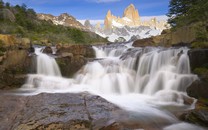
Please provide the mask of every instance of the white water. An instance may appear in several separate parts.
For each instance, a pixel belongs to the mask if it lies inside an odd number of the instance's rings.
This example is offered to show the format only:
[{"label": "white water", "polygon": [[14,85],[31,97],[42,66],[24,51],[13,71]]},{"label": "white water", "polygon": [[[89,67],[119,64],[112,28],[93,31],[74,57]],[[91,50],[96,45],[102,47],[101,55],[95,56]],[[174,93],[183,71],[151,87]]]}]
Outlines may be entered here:
[{"label": "white water", "polygon": [[[45,48],[37,48],[35,49],[35,53],[37,56],[37,62],[36,60],[37,64],[37,69],[36,67],[37,71],[37,74],[33,75],[29,75],[27,80],[25,84],[24,84],[22,88],[24,89],[28,89],[28,90],[32,89],[36,89],[36,88],[40,87],[43,82],[40,82],[40,79],[47,78],[47,76],[51,76],[60,77],[62,76],[57,63],[56,63],[55,59],[43,53],[42,54],[42,50]],[[46,81],[48,85],[47,86],[51,83],[47,81]],[[45,86],[45,83],[44,84]]]},{"label": "white water", "polygon": [[[187,102],[193,101],[193,99],[187,96],[185,92],[187,86],[198,78],[190,73],[189,60],[187,54],[188,48],[172,49],[148,47],[144,48],[134,48],[129,44],[124,45],[114,45],[99,47],[94,47],[96,54],[97,60],[90,62],[86,65],[77,73],[73,79],[62,78],[55,60],[44,54],[40,50],[36,50],[36,54],[38,55],[37,66],[38,72],[34,75],[29,75],[27,83],[22,88],[22,90],[33,90],[33,94],[37,94],[42,92],[57,93],[73,92],[74,93],[86,91],[101,96],[111,102],[129,111],[129,115],[123,119],[127,122],[134,122],[134,121],[142,123],[146,127],[150,126],[153,128],[161,129],[167,126],[165,129],[179,129],[187,126],[194,130],[196,127],[188,124],[179,122],[172,113],[193,108],[193,104]],[[132,111],[134,115],[130,115]],[[119,120],[122,117],[118,117]],[[178,125],[174,123],[180,123]]]}]

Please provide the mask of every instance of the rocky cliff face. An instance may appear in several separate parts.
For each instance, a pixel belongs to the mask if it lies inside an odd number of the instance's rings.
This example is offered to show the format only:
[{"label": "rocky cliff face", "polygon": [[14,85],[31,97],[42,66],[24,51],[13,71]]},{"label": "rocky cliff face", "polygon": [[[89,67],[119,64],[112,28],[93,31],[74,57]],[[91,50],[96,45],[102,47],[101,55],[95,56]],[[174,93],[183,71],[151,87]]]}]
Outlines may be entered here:
[{"label": "rocky cliff face", "polygon": [[167,21],[159,21],[155,18],[153,18],[147,21],[142,21],[139,14],[138,9],[132,4],[130,4],[124,11],[123,16],[121,17],[114,16],[111,11],[111,10],[108,11],[104,21],[104,25],[102,28],[98,23],[92,30],[92,27],[90,27],[89,28],[88,23],[86,27],[90,30],[97,33],[99,35],[103,37],[108,38],[109,41],[114,42],[121,38],[126,40],[124,41],[128,41],[132,39],[132,37],[139,39],[147,38],[153,36],[160,35],[161,31],[166,28]]},{"label": "rocky cliff face", "polygon": [[107,30],[111,29],[115,26],[116,27],[128,26],[133,27],[142,25],[139,23],[141,23],[140,18],[138,11],[133,4],[132,4],[128,6],[125,10],[122,18],[114,16],[111,12],[110,9],[107,14],[104,22],[104,26],[105,30]]},{"label": "rocky cliff face", "polygon": [[134,25],[139,25],[140,23],[140,17],[138,11],[132,3],[131,5],[126,8],[123,15],[124,19],[125,17],[133,21],[134,23]]},{"label": "rocky cliff face", "polygon": [[82,30],[86,30],[88,29],[84,26],[72,16],[66,13],[64,13],[58,16],[54,16],[50,14],[44,14],[40,13],[42,14],[37,14],[37,17],[42,20],[51,21],[55,24],[57,25],[61,25],[66,26],[77,28]]},{"label": "rocky cliff face", "polygon": [[166,28],[165,26],[167,22],[165,21],[157,21],[157,19],[155,18],[153,18],[147,21],[141,21],[141,19],[138,11],[133,4],[130,4],[125,10],[122,17],[121,18],[113,15],[110,10],[107,13],[104,23],[104,29],[106,30],[110,30],[114,28],[115,27],[122,27],[126,26],[133,27],[144,26],[148,26],[160,29],[162,30],[162,29]]}]

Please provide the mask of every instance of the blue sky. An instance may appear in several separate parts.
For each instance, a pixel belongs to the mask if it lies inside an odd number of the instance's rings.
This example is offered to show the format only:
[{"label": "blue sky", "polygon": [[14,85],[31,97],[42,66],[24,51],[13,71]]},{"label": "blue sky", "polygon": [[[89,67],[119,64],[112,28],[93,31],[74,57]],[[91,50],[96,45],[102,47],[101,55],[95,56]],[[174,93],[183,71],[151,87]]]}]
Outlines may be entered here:
[{"label": "blue sky", "polygon": [[153,16],[164,15],[167,13],[168,9],[168,5],[170,0],[4,0],[4,2],[9,2],[13,5],[25,3],[29,8],[33,8],[36,12],[41,13],[49,13],[57,16],[58,15],[62,13],[68,13],[78,19],[94,19],[92,20],[104,19],[107,12],[110,9],[115,16],[122,16],[123,12],[126,7],[132,3],[138,9],[141,16]]}]

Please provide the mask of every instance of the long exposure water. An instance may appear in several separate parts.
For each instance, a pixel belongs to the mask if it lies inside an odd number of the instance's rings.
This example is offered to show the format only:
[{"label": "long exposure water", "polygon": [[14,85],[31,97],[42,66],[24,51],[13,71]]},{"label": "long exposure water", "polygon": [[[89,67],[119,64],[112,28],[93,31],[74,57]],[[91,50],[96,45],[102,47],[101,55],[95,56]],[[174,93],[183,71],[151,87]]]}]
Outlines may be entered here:
[{"label": "long exposure water", "polygon": [[128,111],[130,116],[125,119],[129,122],[138,122],[144,126],[150,126],[155,129],[174,130],[181,130],[186,129],[188,130],[203,129],[196,126],[181,122],[175,117],[173,113],[194,108],[194,99],[188,97],[185,91],[188,85],[190,85],[193,81],[197,79],[196,75],[191,74],[190,69],[189,59],[187,54],[188,50],[187,48],[171,48],[153,47],[135,48],[131,46],[131,43],[126,44],[116,44],[93,47],[96,54],[96,60],[89,62],[71,79],[61,77],[60,71],[54,59],[41,52],[41,48],[36,48],[37,60],[37,74],[29,74],[27,82],[22,86],[21,90],[32,90],[30,94],[37,94],[42,92],[55,93],[64,93],[69,92],[74,93],[83,92],[87,92],[98,95]]}]

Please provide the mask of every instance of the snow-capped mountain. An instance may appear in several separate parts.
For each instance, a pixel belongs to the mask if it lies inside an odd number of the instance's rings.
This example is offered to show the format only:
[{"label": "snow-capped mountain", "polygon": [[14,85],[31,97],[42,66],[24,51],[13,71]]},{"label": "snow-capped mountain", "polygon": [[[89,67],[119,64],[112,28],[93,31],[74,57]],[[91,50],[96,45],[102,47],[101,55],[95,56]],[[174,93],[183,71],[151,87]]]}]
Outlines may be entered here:
[{"label": "snow-capped mountain", "polygon": [[101,36],[105,38],[108,38],[109,41],[114,42],[118,41],[119,42],[127,41],[132,40],[147,38],[153,36],[160,35],[162,31],[163,30],[161,30],[146,26],[132,27],[127,26],[117,27],[114,26],[114,30],[113,28],[110,32],[108,30],[108,32],[96,30],[98,31],[94,32]]},{"label": "snow-capped mountain", "polygon": [[123,17],[118,17],[113,15],[110,10],[108,11],[104,21],[104,26],[102,27],[98,24],[94,27],[93,28],[91,24],[90,26],[90,21],[87,21],[85,22],[87,26],[86,26],[89,30],[93,31],[103,37],[108,38],[108,40],[112,42],[117,41],[124,40],[126,41],[139,39],[146,38],[153,36],[160,35],[163,29],[166,29],[167,21],[162,21],[164,20],[157,21],[157,19],[155,18],[149,19],[151,20],[142,21],[138,11],[133,4],[130,4],[125,10],[123,14]]}]

